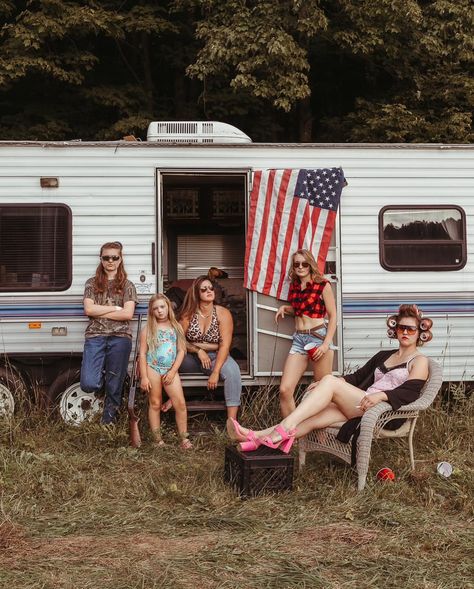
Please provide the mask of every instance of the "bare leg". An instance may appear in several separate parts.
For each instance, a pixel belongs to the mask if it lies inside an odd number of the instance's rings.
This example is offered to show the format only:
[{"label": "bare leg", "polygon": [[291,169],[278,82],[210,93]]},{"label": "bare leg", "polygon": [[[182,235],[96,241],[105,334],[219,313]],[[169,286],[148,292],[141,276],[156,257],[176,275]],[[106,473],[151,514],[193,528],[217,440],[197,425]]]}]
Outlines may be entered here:
[{"label": "bare leg", "polygon": [[161,441],[160,426],[160,416],[162,396],[162,386],[161,375],[148,365],[147,367],[147,375],[151,383],[151,390],[149,394],[149,399],[148,416],[150,428],[157,444]]},{"label": "bare leg", "polygon": [[316,429],[322,429],[336,423],[346,421],[347,417],[338,409],[336,405],[332,404],[330,406],[323,410],[317,415],[301,422],[296,428],[296,438],[301,437]]},{"label": "bare leg", "polygon": [[236,419],[237,417],[238,412],[239,408],[238,406],[228,406],[226,407],[227,413],[227,418],[232,418]]},{"label": "bare leg", "polygon": [[175,419],[178,432],[181,436],[187,432],[187,410],[180,378],[177,373],[171,384],[165,385],[165,389],[172,403],[172,405],[175,411]]},{"label": "bare leg", "polygon": [[305,420],[319,415],[323,410],[328,408],[333,402],[345,419],[363,415],[361,410],[356,407],[365,394],[363,391],[339,378],[331,375],[327,375],[320,381],[302,401],[298,407],[286,418],[280,423],[287,431],[292,430]]},{"label": "bare leg", "polygon": [[328,350],[322,357],[318,362],[312,362],[313,372],[315,381],[320,381],[323,377],[332,373],[334,354],[334,350]]},{"label": "bare leg", "polygon": [[[312,385],[298,407],[280,423],[288,431],[296,429],[296,436],[299,437],[312,430],[325,427],[334,423],[363,415],[361,410],[356,407],[365,394],[362,390],[337,377],[326,375],[319,383]],[[272,434],[275,426],[254,432],[257,437],[264,437]],[[247,428],[239,426],[245,436],[249,431]],[[272,437],[276,441],[280,438],[279,434],[275,433]]]},{"label": "bare leg", "polygon": [[172,403],[171,399],[167,399],[165,403],[162,404],[161,410],[162,412],[166,412],[170,410],[172,407],[173,406]]},{"label": "bare leg", "polygon": [[307,368],[308,362],[308,358],[306,354],[289,354],[285,362],[280,387],[280,407],[282,417],[286,417],[295,409],[294,392],[296,387],[302,376]]}]

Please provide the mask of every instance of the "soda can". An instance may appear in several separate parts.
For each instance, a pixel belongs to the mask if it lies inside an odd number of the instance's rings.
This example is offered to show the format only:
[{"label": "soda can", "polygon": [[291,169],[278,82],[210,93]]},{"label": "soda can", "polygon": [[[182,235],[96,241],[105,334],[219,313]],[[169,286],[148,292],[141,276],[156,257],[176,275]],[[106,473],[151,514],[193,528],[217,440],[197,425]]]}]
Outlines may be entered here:
[{"label": "soda can", "polygon": [[437,473],[444,477],[447,478],[451,476],[453,472],[453,468],[451,464],[443,461],[444,462],[439,462],[437,466]]},{"label": "soda can", "polygon": [[377,479],[380,480],[385,481],[389,480],[393,481],[395,479],[395,475],[392,469],[388,468],[389,467],[384,467],[379,470],[376,475]]},{"label": "soda can", "polygon": [[313,353],[317,350],[318,346],[318,344],[314,342],[310,342],[304,346],[304,350],[306,351],[309,358],[309,359],[313,359],[312,358]]}]

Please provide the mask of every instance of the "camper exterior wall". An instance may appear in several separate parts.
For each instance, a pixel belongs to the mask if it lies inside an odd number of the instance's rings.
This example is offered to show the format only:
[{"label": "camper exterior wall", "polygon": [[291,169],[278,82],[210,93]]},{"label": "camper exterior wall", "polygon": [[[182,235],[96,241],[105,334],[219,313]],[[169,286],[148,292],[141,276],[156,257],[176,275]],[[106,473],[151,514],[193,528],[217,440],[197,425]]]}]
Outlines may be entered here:
[{"label": "camper exterior wall", "polygon": [[[105,241],[119,239],[123,242],[129,278],[139,287],[143,306],[151,293],[163,286],[152,273],[151,244],[160,239],[156,198],[156,169],[221,170],[272,168],[342,166],[349,183],[343,192],[340,213],[340,237],[344,352],[344,368],[353,368],[361,364],[381,345],[391,346],[385,334],[384,319],[403,301],[417,302],[435,320],[434,339],[427,348],[428,354],[444,362],[446,380],[474,380],[474,146],[286,145],[168,145],[140,143],[0,143],[0,203],[65,203],[71,208],[73,217],[73,283],[67,291],[55,293],[0,293],[2,353],[56,352],[81,353],[85,323],[82,308],[83,283],[93,272],[98,260],[98,247]],[[380,267],[378,245],[378,215],[381,207],[394,204],[454,204],[464,208],[467,220],[467,264],[462,270],[449,272],[389,272]],[[36,319],[49,326],[68,323],[67,337],[53,337],[49,328],[32,333],[26,323]],[[59,188],[40,189],[39,177],[59,177]]]}]

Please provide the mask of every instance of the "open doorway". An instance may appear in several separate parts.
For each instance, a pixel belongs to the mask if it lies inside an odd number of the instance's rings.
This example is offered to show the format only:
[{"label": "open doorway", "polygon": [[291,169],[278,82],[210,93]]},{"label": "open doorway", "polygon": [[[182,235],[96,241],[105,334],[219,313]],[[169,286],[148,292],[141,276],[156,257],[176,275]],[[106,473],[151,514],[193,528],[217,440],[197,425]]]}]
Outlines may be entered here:
[{"label": "open doorway", "polygon": [[160,176],[162,201],[162,272],[164,292],[169,293],[179,309],[181,298],[196,277],[208,273],[211,268],[216,268],[223,272],[216,279],[216,303],[225,306],[232,313],[234,324],[234,335],[230,353],[238,363],[243,374],[249,373],[248,306],[247,292],[243,287],[245,244],[245,227],[248,177],[246,172],[218,172],[214,173],[178,172],[162,172]]}]

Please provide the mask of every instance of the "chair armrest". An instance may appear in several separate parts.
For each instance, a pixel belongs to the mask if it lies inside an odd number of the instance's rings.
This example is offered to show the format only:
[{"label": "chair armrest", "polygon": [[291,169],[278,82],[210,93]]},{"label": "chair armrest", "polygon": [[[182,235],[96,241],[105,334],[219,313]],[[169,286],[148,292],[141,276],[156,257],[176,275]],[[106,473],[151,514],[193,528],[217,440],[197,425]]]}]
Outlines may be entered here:
[{"label": "chair armrest", "polygon": [[373,438],[377,436],[380,430],[390,421],[397,418],[413,418],[418,415],[418,411],[411,409],[401,409],[394,411],[389,403],[384,401],[379,403],[364,413],[361,419],[359,440],[358,441],[358,455],[365,453],[370,453],[370,449]]},{"label": "chair armrest", "polygon": [[394,411],[389,403],[385,402],[380,402],[362,415],[361,424],[360,437],[371,441],[373,437],[378,435],[378,433],[386,424],[394,419],[402,419],[413,418],[418,415],[418,411],[413,407],[416,402]]},{"label": "chair armrest", "polygon": [[379,417],[384,413],[388,411],[392,411],[392,407],[388,402],[382,401],[374,406],[364,413],[361,419],[361,433],[363,429],[369,429],[374,427]]}]

